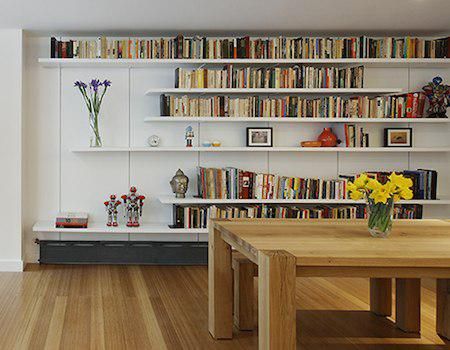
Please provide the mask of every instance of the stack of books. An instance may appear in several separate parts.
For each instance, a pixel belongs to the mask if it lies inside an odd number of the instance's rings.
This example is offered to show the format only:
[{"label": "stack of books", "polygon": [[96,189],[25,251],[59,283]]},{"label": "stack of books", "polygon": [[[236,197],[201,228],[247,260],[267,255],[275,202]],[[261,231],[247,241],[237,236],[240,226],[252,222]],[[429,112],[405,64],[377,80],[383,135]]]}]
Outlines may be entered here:
[{"label": "stack of books", "polygon": [[411,37],[385,37],[381,38],[364,36],[342,37],[291,37],[251,38],[247,36],[242,37],[210,38],[197,36],[185,37],[181,34],[173,38],[108,38],[103,36],[98,38],[77,40],[51,38],[51,58],[58,58],[149,59],[233,59],[242,58],[265,59],[293,59],[368,58],[441,58],[450,57],[449,37],[430,39]]},{"label": "stack of books", "polygon": [[208,168],[198,167],[198,194],[200,198],[211,199],[347,199],[347,179],[330,180],[320,179],[291,177],[269,174],[257,173],[234,168]]},{"label": "stack of books", "polygon": [[55,222],[55,227],[58,228],[87,228],[88,224],[88,214],[83,212],[62,212],[57,215]]},{"label": "stack of books", "polygon": [[[222,205],[200,206],[186,206],[174,205],[173,217],[174,223],[171,227],[176,228],[196,229],[207,228],[207,223],[209,218],[221,218],[225,219],[240,218],[279,218],[302,219],[358,219],[367,218],[367,209],[365,205],[322,205],[318,206],[294,205],[254,204],[256,205]],[[394,218],[399,219],[422,219],[422,205],[396,205],[394,209]]]},{"label": "stack of books", "polygon": [[331,96],[313,99],[307,99],[297,96],[289,96],[269,97],[259,96],[237,97],[223,96],[201,97],[166,95],[160,95],[160,108],[161,116],[187,116],[242,117],[266,117],[323,118],[422,118],[426,102],[425,94],[418,92],[392,96],[382,96],[378,97],[366,96],[345,97],[337,96]]},{"label": "stack of books", "polygon": [[[406,170],[395,173],[401,174],[409,178],[413,181],[413,185],[412,189],[413,193],[413,199],[432,200],[437,200],[437,186],[438,174],[436,170],[424,169],[420,169],[416,170]],[[370,171],[366,173],[370,177],[377,179],[382,184],[386,183],[391,172],[374,171]],[[353,181],[358,176],[352,175],[340,175],[340,179],[341,178]]]},{"label": "stack of books", "polygon": [[363,127],[358,127],[354,124],[344,124],[345,138],[345,146],[348,147],[353,148],[370,147],[369,140],[369,134],[365,132]]},{"label": "stack of books", "polygon": [[175,87],[178,88],[363,88],[364,66],[346,68],[302,66],[297,66],[285,68],[275,67],[256,68],[250,67],[240,68],[236,68],[232,65],[226,65],[222,70],[202,68],[191,70],[180,68],[175,69]]}]

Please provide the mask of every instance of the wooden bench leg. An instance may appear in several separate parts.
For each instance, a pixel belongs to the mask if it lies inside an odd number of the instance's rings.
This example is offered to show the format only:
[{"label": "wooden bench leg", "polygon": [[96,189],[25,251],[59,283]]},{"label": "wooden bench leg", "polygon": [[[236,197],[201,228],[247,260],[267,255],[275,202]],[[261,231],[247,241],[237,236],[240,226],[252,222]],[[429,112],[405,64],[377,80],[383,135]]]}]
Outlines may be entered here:
[{"label": "wooden bench leg", "polygon": [[436,299],[437,303],[436,308],[436,330],[438,335],[447,339],[450,339],[450,279],[438,279],[436,289]]},{"label": "wooden bench leg", "polygon": [[388,278],[370,278],[370,311],[376,315],[381,316],[392,316],[392,279]]},{"label": "wooden bench leg", "polygon": [[260,251],[258,258],[258,339],[260,350],[276,349],[291,350],[296,350],[296,318],[295,295],[296,271],[296,260],[294,256],[284,251]]},{"label": "wooden bench leg", "polygon": [[410,279],[396,278],[396,326],[405,332],[412,333],[420,333],[420,306],[421,300],[420,279]]},{"label": "wooden bench leg", "polygon": [[219,231],[215,229],[213,224],[210,224],[208,255],[208,302],[209,306],[208,327],[210,334],[216,339],[232,339],[233,319],[232,314],[233,310],[232,273],[231,246],[221,239]]},{"label": "wooden bench leg", "polygon": [[234,325],[240,330],[253,330],[255,324],[254,319],[254,281],[255,265],[249,260],[238,260],[233,260],[234,286]]}]

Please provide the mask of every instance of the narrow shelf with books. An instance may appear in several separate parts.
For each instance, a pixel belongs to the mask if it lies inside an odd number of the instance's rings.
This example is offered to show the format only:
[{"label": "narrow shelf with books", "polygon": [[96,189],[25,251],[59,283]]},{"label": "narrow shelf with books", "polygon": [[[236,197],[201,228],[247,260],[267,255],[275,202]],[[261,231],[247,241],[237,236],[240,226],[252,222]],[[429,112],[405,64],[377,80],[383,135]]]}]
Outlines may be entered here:
[{"label": "narrow shelf with books", "polygon": [[191,88],[187,89],[183,88],[153,88],[148,90],[144,93],[147,95],[162,94],[206,94],[210,95],[219,94],[276,94],[280,95],[289,94],[328,95],[356,95],[360,94],[369,95],[375,95],[394,94],[403,92],[401,88]]},{"label": "narrow shelf with books", "polygon": [[[216,204],[225,204],[229,205],[234,204],[309,204],[363,204],[365,201],[357,201],[349,199],[206,199],[194,197],[180,198],[176,198],[172,196],[161,196],[157,198],[163,204],[178,204],[182,205],[189,204],[199,205]],[[450,205],[450,199],[423,200],[419,199],[415,199],[411,200],[403,200],[398,203],[401,204],[408,204],[431,205]]]},{"label": "narrow shelf with books", "polygon": [[175,116],[150,116],[144,118],[144,122],[159,122],[163,123],[168,122],[183,122],[187,123],[192,122],[218,123],[227,122],[231,123],[238,122],[249,122],[288,123],[414,123],[431,123],[450,123],[450,118],[349,118],[317,117],[236,117],[192,116],[179,117]]}]

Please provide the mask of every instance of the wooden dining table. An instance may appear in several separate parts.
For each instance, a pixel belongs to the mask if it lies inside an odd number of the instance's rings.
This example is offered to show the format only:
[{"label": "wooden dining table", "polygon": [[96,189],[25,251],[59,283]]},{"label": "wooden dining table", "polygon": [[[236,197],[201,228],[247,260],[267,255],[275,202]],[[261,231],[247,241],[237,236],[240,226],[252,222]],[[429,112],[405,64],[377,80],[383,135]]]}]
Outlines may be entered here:
[{"label": "wooden dining table", "polygon": [[233,328],[232,248],[240,252],[258,266],[258,339],[259,349],[296,349],[296,317],[295,286],[297,277],[351,277],[370,278],[370,310],[379,316],[390,316],[392,300],[392,279],[396,278],[396,326],[406,332],[420,332],[420,279],[425,278],[437,279],[437,334],[450,340],[450,220],[398,220],[394,222],[391,235],[387,238],[374,238],[369,235],[366,220],[332,220],[258,219],[213,219],[209,224],[209,332],[216,339],[232,339]]}]

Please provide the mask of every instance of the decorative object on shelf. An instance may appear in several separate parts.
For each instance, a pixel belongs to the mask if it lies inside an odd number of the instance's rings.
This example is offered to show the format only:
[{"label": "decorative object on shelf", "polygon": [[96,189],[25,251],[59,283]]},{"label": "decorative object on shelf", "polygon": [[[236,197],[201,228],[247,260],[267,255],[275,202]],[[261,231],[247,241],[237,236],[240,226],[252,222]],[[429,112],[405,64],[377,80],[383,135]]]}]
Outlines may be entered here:
[{"label": "decorative object on shelf", "polygon": [[105,201],[104,203],[107,214],[107,226],[112,226],[117,227],[118,225],[117,219],[118,209],[121,203],[121,201],[116,199],[116,194],[111,194],[113,195],[110,195],[109,201]]},{"label": "decorative object on shelf", "polygon": [[212,142],[212,146],[215,147],[219,147],[221,146],[221,142],[217,140],[215,140]]},{"label": "decorative object on shelf", "polygon": [[303,141],[300,143],[301,147],[320,147],[322,146],[322,142],[320,141]]},{"label": "decorative object on shelf", "polygon": [[193,147],[194,132],[192,126],[188,126],[187,128],[186,126],[185,133],[186,147]]},{"label": "decorative object on shelf", "polygon": [[342,142],[339,140],[330,127],[327,127],[323,129],[322,133],[318,136],[317,141],[321,141],[321,146],[324,147],[335,147]]},{"label": "decorative object on shelf", "polygon": [[88,227],[88,213],[84,212],[60,212],[57,216],[55,222],[55,228],[77,228],[84,229]]},{"label": "decorative object on shelf", "polygon": [[132,186],[127,194],[122,195],[121,197],[125,206],[125,216],[127,219],[127,227],[136,227],[140,226],[139,221],[140,216],[142,216],[142,210],[144,203],[145,196],[138,194],[136,187]]},{"label": "decorative object on shelf", "polygon": [[442,83],[443,79],[438,76],[422,88],[427,96],[429,101],[428,116],[430,118],[447,118],[446,110],[450,105],[450,86]]},{"label": "decorative object on shelf", "polygon": [[411,188],[414,182],[409,178],[399,175],[394,172],[389,177],[385,184],[381,184],[376,178],[370,178],[367,174],[363,173],[353,182],[348,182],[347,186],[350,196],[353,200],[359,200],[364,198],[367,202],[368,216],[368,227],[370,234],[374,237],[386,237],[390,234],[392,226],[393,218],[394,203],[402,199],[408,200],[413,198],[413,192]]},{"label": "decorative object on shelf", "polygon": [[148,145],[151,147],[158,147],[160,144],[161,140],[159,136],[157,135],[151,135],[147,140]]},{"label": "decorative object on shelf", "polygon": [[257,128],[247,127],[247,147],[273,147],[273,129],[270,127],[255,127]]},{"label": "decorative object on shelf", "polygon": [[99,79],[92,79],[89,85],[81,81],[75,81],[74,86],[78,88],[82,95],[87,107],[89,114],[89,123],[92,135],[91,134],[90,145],[92,147],[102,147],[102,142],[99,129],[99,117],[101,105],[105,94],[107,90],[111,85],[111,81],[105,79],[102,83]]},{"label": "decorative object on shelf", "polygon": [[205,147],[210,147],[212,146],[212,142],[208,140],[206,140],[202,142],[202,146]]},{"label": "decorative object on shelf", "polygon": [[412,128],[384,128],[384,147],[412,147]]},{"label": "decorative object on shelf", "polygon": [[189,179],[184,173],[181,169],[178,169],[176,173],[172,179],[171,179],[170,183],[173,193],[175,193],[175,197],[178,198],[185,198],[185,195],[188,189]]}]

